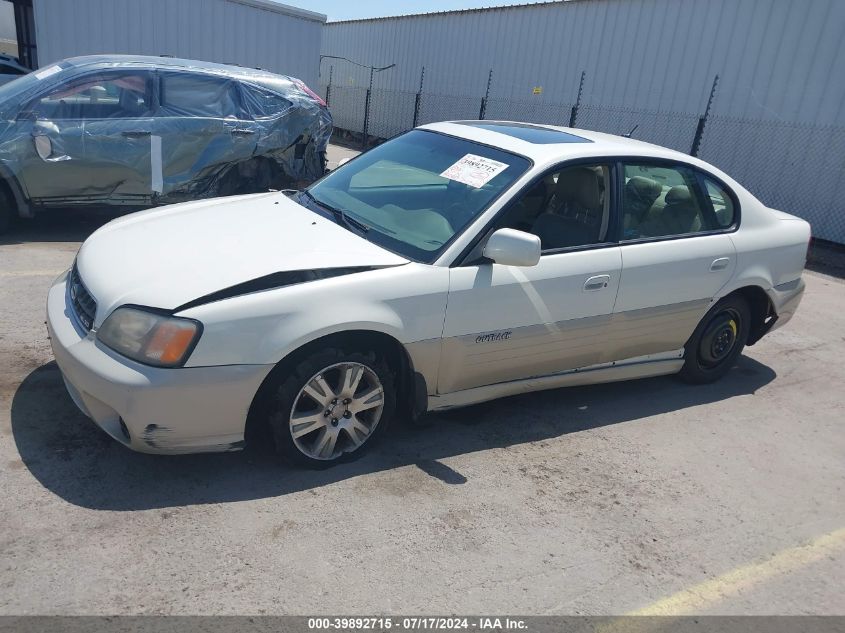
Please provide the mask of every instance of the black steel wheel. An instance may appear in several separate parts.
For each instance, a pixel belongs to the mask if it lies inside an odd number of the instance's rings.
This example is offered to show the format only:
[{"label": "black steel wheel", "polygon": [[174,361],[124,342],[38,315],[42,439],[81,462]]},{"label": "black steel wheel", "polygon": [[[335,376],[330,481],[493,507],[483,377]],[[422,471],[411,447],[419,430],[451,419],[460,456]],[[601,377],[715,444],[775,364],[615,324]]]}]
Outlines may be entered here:
[{"label": "black steel wheel", "polygon": [[690,383],[708,383],[717,380],[726,374],[735,363],[746,343],[750,327],[750,310],[744,298],[738,295],[730,295],[717,303],[704,317],[685,346],[685,363],[680,373],[681,378]]}]

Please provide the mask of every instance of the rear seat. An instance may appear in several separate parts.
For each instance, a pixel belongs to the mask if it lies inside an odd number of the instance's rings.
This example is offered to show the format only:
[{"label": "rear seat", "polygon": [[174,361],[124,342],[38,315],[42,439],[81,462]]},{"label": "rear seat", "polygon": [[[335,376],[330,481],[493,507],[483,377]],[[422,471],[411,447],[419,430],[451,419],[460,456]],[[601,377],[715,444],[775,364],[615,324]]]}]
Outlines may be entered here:
[{"label": "rear seat", "polygon": [[645,219],[662,192],[662,186],[657,182],[651,179],[639,176],[635,176],[629,179],[624,188],[624,225],[626,229],[637,226]]},{"label": "rear seat", "polygon": [[648,213],[646,219],[639,226],[639,234],[644,237],[650,237],[686,234],[700,229],[701,223],[699,208],[688,187],[682,185],[671,188],[665,195],[665,202],[661,209],[656,203]]}]

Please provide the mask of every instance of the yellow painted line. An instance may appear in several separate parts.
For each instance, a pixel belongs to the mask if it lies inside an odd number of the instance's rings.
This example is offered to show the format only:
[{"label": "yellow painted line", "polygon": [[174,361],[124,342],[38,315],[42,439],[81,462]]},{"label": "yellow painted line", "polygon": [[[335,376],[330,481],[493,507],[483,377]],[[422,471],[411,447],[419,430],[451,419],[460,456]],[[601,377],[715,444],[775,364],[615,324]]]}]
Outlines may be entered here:
[{"label": "yellow painted line", "polygon": [[63,271],[59,270],[57,271],[35,270],[24,270],[22,271],[0,271],[0,277],[34,276],[58,276]]},{"label": "yellow painted line", "polygon": [[699,612],[706,607],[775,577],[787,574],[832,555],[845,547],[845,528],[841,528],[800,546],[783,550],[764,560],[739,567],[727,573],[699,584],[657,601],[651,605],[627,614],[644,616],[679,615]]}]

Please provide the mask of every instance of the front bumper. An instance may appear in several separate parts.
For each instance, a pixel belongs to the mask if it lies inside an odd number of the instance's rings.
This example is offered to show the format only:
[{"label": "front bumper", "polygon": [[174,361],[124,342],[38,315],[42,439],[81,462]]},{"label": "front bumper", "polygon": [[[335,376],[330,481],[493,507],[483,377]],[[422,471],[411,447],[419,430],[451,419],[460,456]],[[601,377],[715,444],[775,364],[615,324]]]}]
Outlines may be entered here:
[{"label": "front bumper", "polygon": [[85,333],[73,318],[66,288],[66,276],[61,276],[49,291],[47,306],[47,325],[54,355],[70,396],[81,410],[117,441],[135,450],[148,453],[185,453],[235,450],[242,447],[247,414],[255,393],[273,366],[267,365],[239,365],[169,369],[149,367],[124,358],[99,343],[93,333]]}]

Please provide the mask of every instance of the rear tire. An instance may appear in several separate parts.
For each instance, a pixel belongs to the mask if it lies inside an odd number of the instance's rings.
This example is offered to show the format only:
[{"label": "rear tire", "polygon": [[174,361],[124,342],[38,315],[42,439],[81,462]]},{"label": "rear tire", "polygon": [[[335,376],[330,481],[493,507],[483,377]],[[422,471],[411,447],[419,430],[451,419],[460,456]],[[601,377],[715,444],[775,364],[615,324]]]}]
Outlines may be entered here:
[{"label": "rear tire", "polygon": [[392,372],[385,358],[373,351],[365,352],[326,347],[298,363],[292,372],[280,378],[270,405],[268,420],[277,452],[289,462],[312,469],[322,469],[338,463],[358,458],[371,448],[386,430],[395,410],[395,385]]},{"label": "rear tire", "polygon": [[751,315],[747,301],[739,295],[729,295],[718,302],[708,312],[699,324],[685,346],[685,363],[679,374],[680,378],[689,383],[696,384],[707,384],[722,378],[732,367],[743,350],[749,335]]}]

